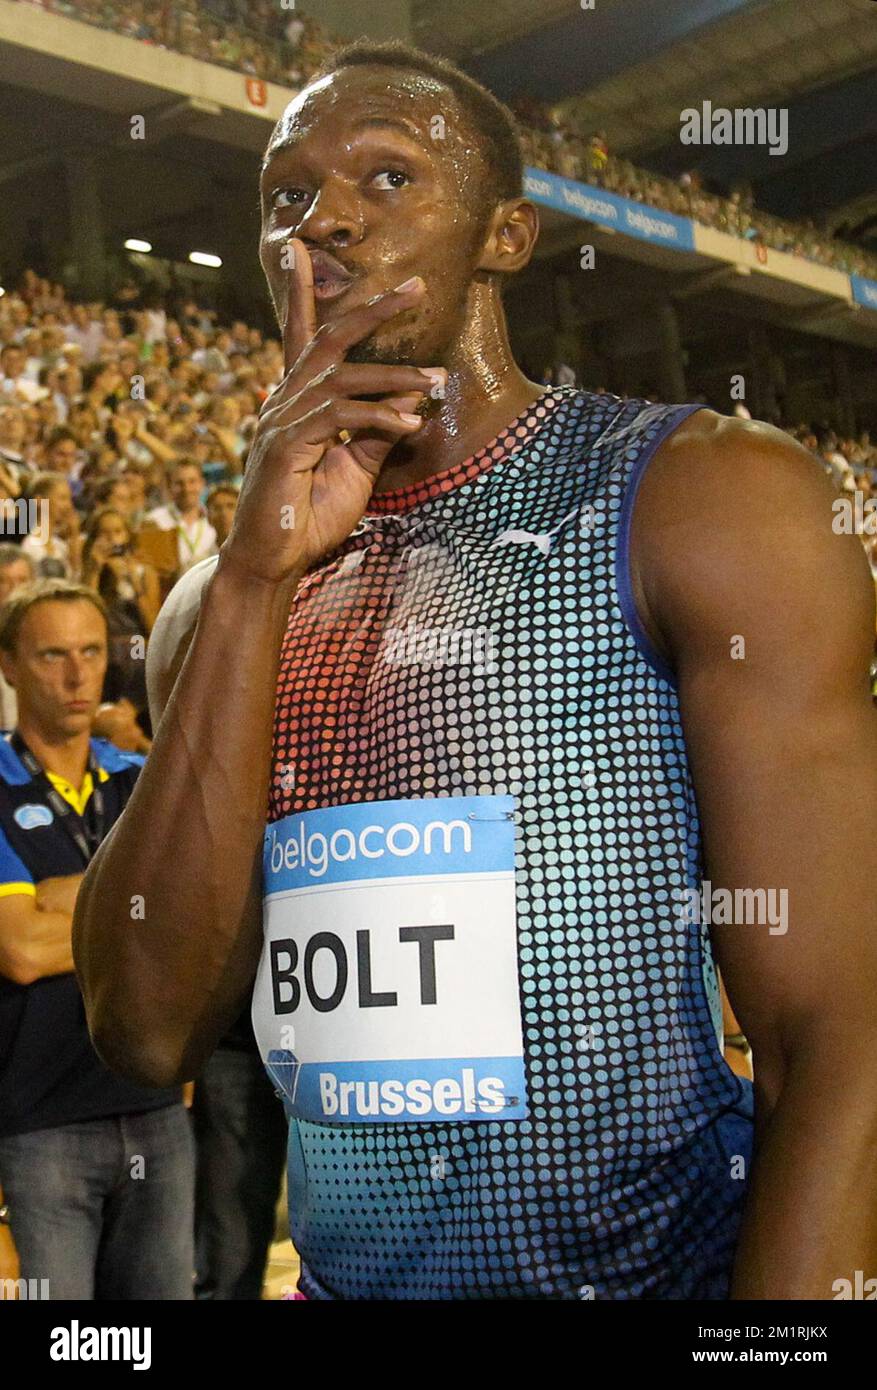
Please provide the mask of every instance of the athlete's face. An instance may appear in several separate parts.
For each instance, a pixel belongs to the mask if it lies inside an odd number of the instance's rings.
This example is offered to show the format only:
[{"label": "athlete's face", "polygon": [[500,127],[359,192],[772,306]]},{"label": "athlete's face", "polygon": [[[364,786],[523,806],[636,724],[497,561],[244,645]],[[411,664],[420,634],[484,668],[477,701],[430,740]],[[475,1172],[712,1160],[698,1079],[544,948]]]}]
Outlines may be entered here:
[{"label": "athlete's face", "polygon": [[318,264],[315,273],[317,322],[326,323],[358,304],[419,274],[427,288],[420,303],[371,335],[348,354],[348,360],[440,365],[465,328],[468,288],[478,265],[486,228],[478,213],[484,174],[481,157],[451,90],[425,75],[386,68],[347,68],[310,85],[287,107],[271,138],[261,181],[262,227],[260,254],[281,326],[285,321],[288,277],[282,257],[291,235],[302,239],[310,252],[323,251],[336,260],[351,279],[335,278]]},{"label": "athlete's face", "polygon": [[71,736],[90,728],[100,701],[107,662],[106,624],[99,611],[87,600],[46,601],[35,604],[24,617],[17,637],[15,653],[2,653],[3,672],[16,690],[20,712],[38,723],[47,737]]}]

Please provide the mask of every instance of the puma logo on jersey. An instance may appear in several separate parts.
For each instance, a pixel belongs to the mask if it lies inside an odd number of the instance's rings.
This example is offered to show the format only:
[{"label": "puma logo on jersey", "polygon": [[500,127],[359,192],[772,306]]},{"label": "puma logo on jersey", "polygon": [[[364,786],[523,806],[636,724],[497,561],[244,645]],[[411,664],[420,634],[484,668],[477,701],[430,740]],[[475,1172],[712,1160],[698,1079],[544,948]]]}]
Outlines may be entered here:
[{"label": "puma logo on jersey", "polygon": [[511,529],[502,533],[491,542],[490,549],[505,544],[533,544],[545,556],[549,555],[555,537],[572,518],[580,515],[582,531],[588,532],[594,524],[594,508],[590,505],[583,508],[575,508],[561,519],[550,531],[543,533],[536,533],[521,529]]},{"label": "puma logo on jersey", "polygon": [[514,529],[502,533],[494,539],[489,548],[493,548],[505,544],[534,544],[546,557],[550,552],[553,539],[553,531],[543,534]]}]

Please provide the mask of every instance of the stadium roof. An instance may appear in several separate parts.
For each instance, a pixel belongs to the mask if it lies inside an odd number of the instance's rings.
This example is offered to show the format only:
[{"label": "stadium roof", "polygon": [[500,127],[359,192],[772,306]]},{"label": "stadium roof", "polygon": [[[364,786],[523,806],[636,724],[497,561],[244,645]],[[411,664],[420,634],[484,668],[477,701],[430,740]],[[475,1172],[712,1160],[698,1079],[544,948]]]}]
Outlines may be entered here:
[{"label": "stadium roof", "polygon": [[[753,182],[759,206],[783,216],[798,217],[835,210],[834,223],[852,237],[877,240],[877,163],[872,156],[877,129],[877,8],[873,0],[594,0],[594,10],[582,9],[578,0],[545,0],[529,5],[503,0],[476,7],[467,0],[414,0],[415,39],[426,47],[454,56],[506,100],[523,93],[565,111],[588,129],[604,131],[611,149],[663,172],[676,173],[696,163],[705,175],[725,185],[742,178]],[[708,100],[716,107],[785,106],[789,112],[790,148],[782,158],[771,157],[764,148],[730,146],[696,150],[679,144],[680,112]]]}]

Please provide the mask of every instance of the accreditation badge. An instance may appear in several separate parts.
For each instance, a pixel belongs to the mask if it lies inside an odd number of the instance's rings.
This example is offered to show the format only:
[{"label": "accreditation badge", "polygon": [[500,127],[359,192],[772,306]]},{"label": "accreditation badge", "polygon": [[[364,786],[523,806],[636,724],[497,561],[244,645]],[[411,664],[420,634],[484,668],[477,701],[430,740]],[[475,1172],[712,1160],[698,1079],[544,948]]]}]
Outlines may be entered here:
[{"label": "accreditation badge", "polygon": [[335,1124],[521,1120],[527,1113],[518,971],[514,863],[514,799],[508,795],[368,802],[293,814],[267,827],[264,844],[264,944],[253,995],[253,1024],[263,1061],[293,1118]]}]

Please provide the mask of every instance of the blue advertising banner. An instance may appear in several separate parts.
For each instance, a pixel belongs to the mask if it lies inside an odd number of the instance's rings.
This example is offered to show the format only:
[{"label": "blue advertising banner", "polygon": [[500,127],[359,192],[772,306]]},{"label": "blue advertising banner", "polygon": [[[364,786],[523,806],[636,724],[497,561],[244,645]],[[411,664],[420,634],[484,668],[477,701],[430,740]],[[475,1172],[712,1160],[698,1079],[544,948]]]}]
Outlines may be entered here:
[{"label": "blue advertising banner", "polygon": [[877,311],[877,282],[852,274],[850,278],[854,301]]},{"label": "blue advertising banner", "polygon": [[602,189],[575,181],[528,165],[524,173],[524,193],[535,201],[557,210],[646,241],[682,250],[694,250],[694,228],[691,220],[622,197]]}]

